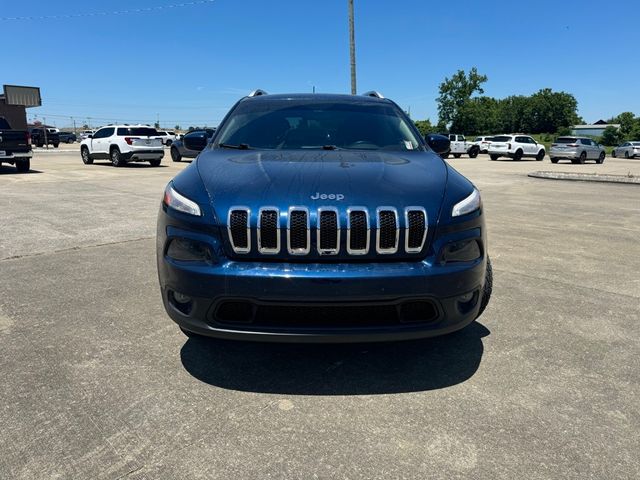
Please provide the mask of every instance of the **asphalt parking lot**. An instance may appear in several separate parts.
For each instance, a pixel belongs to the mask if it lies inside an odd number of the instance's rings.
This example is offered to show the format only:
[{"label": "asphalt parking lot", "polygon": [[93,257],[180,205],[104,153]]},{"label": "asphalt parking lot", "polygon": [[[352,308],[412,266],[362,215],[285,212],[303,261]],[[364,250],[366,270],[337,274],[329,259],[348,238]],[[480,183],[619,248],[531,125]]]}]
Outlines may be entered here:
[{"label": "asphalt parking lot", "polygon": [[167,152],[160,168],[139,164],[117,169],[104,162],[83,166],[77,144],[34,155],[31,174],[18,175],[12,166],[0,166],[0,279],[0,403],[0,478],[369,478],[427,478],[628,479],[640,477],[640,186],[544,180],[526,177],[533,170],[574,171],[640,175],[640,160],[607,159],[604,165],[576,165],[529,161],[489,161],[486,156],[448,160],[480,187],[486,209],[494,274],[494,294],[486,313],[466,330],[444,337],[405,343],[357,345],[284,345],[188,340],[164,313],[157,285],[154,244],[156,214],[165,183],[187,164],[172,164]]}]

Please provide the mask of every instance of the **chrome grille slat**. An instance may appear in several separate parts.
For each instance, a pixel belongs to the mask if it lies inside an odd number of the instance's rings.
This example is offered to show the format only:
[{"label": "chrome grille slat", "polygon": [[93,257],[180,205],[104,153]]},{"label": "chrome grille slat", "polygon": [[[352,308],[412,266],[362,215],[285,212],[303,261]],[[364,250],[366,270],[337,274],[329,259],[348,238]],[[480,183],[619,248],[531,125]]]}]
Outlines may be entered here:
[{"label": "chrome grille slat", "polygon": [[415,206],[406,207],[404,212],[405,218],[405,251],[408,253],[418,253],[422,251],[426,239],[428,228],[428,220],[426,211],[423,207]]},{"label": "chrome grille slat", "polygon": [[320,207],[317,212],[317,250],[320,255],[338,255],[340,248],[340,219],[338,209],[334,207]]},{"label": "chrome grille slat", "polygon": [[370,238],[370,228],[368,211],[366,207],[349,207],[347,210],[347,253],[354,255],[365,255],[369,252]]},{"label": "chrome grille slat", "polygon": [[278,254],[280,251],[280,217],[278,208],[274,207],[263,207],[259,209],[258,217],[257,234],[258,251],[263,254]]},{"label": "chrome grille slat", "polygon": [[377,228],[376,235],[376,251],[380,254],[393,254],[398,251],[399,233],[399,223],[397,211],[394,207],[378,207],[376,210]]},{"label": "chrome grille slat", "polygon": [[251,249],[250,215],[251,211],[248,207],[242,206],[234,206],[229,209],[227,221],[228,234],[232,248],[237,253],[249,253]]},{"label": "chrome grille slat", "polygon": [[296,206],[289,208],[287,222],[287,246],[289,254],[294,255],[307,255],[310,251],[310,222],[308,208]]}]

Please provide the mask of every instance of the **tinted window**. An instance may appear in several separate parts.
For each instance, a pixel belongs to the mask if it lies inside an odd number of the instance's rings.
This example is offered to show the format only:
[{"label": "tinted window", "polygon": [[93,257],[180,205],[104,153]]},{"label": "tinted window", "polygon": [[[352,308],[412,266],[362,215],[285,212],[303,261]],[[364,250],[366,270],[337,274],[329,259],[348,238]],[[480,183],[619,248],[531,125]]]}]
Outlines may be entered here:
[{"label": "tinted window", "polygon": [[580,140],[581,144],[586,145],[591,145],[591,141],[587,139],[582,139]]},{"label": "tinted window", "polygon": [[516,137],[515,140],[515,142],[520,143],[528,143],[528,141],[526,137]]},{"label": "tinted window", "polygon": [[11,129],[10,125],[9,124],[5,118],[0,117],[0,129]]},{"label": "tinted window", "polygon": [[576,142],[576,138],[570,137],[560,137],[555,140],[555,143],[564,144],[571,144]]},{"label": "tinted window", "polygon": [[158,136],[158,133],[156,129],[148,127],[119,127],[117,131],[118,136]]},{"label": "tinted window", "polygon": [[512,137],[508,136],[495,136],[497,137],[493,137],[493,141],[498,142],[508,142],[512,140]]},{"label": "tinted window", "polygon": [[636,146],[640,146],[640,142],[631,142],[631,145]]},{"label": "tinted window", "polygon": [[474,141],[474,142],[478,142],[483,141],[483,137],[476,137]]},{"label": "tinted window", "polygon": [[422,145],[401,114],[394,105],[382,102],[358,101],[341,102],[305,99],[297,100],[279,99],[264,100],[246,100],[238,105],[226,122],[217,138],[217,142],[235,145],[246,144],[253,148],[276,149],[317,149],[329,144],[346,149],[377,150],[389,150],[394,151],[418,149]]},{"label": "tinted window", "polygon": [[100,129],[93,134],[93,138],[96,139],[103,138],[107,136],[106,133],[107,129]]}]

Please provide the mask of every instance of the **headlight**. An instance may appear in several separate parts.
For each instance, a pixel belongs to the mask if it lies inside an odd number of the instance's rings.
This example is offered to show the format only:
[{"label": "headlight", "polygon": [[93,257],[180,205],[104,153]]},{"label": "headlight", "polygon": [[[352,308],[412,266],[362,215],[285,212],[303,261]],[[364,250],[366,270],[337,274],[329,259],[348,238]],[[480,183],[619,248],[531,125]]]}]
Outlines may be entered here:
[{"label": "headlight", "polygon": [[202,216],[201,210],[198,204],[178,193],[173,187],[172,183],[170,182],[165,189],[163,201],[166,206],[184,213],[196,216]]},{"label": "headlight", "polygon": [[455,217],[465,215],[473,212],[479,209],[481,205],[481,198],[478,190],[474,188],[473,192],[467,197],[455,205],[452,210],[452,216]]}]

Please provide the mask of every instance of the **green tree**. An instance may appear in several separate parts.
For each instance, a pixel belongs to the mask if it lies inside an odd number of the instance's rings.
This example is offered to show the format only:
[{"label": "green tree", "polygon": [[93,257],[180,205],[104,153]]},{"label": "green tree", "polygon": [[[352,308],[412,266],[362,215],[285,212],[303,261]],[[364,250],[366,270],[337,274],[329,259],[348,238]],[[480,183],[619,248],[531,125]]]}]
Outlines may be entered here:
[{"label": "green tree", "polygon": [[599,142],[607,146],[613,146],[618,145],[621,139],[621,135],[617,128],[612,126],[607,126],[604,131],[602,136],[600,137]]},{"label": "green tree", "polygon": [[555,132],[562,127],[569,127],[576,124],[578,119],[577,110],[577,101],[573,95],[565,92],[553,92],[549,87],[538,91],[529,98],[530,105],[526,112],[531,116],[528,120],[530,127],[529,133],[551,133]]},{"label": "green tree", "polygon": [[437,98],[439,119],[439,123],[447,125],[454,121],[459,111],[474,94],[484,94],[482,84],[487,81],[487,76],[479,74],[476,67],[473,67],[468,74],[463,70],[459,70],[450,78],[445,78],[439,87],[439,97]]},{"label": "green tree", "polygon": [[491,97],[477,97],[468,100],[460,107],[457,114],[453,120],[451,126],[451,131],[468,135],[477,135],[487,133],[496,132],[499,128],[499,116],[498,101]]},{"label": "green tree", "polygon": [[636,122],[635,115],[631,112],[623,112],[613,119],[613,123],[620,124],[620,134],[624,139],[628,139],[634,129]]},{"label": "green tree", "polygon": [[425,119],[427,120],[418,120],[414,122],[417,128],[422,136],[425,136],[430,133],[435,133],[435,128],[431,123],[429,119]]},{"label": "green tree", "polygon": [[174,129],[177,131],[181,130],[180,124],[179,126],[178,124],[174,126]]},{"label": "green tree", "polygon": [[154,124],[154,128],[159,129],[160,129],[160,125],[159,122],[155,122]]}]

